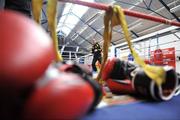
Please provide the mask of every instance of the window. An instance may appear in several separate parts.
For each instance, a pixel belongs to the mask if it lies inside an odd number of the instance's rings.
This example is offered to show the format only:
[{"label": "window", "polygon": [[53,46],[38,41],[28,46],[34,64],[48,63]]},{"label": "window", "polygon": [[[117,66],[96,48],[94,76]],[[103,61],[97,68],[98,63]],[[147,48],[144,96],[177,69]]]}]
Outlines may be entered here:
[{"label": "window", "polygon": [[[67,36],[79,21],[79,17],[78,19],[79,16],[80,18],[85,14],[88,9],[88,7],[74,4],[70,3],[66,3],[65,7],[63,11],[62,16],[59,21],[58,24],[57,28],[57,32],[60,31],[61,31]],[[86,1],[92,2],[95,0],[87,0]],[[78,17],[74,16],[73,14],[77,15]]]}]

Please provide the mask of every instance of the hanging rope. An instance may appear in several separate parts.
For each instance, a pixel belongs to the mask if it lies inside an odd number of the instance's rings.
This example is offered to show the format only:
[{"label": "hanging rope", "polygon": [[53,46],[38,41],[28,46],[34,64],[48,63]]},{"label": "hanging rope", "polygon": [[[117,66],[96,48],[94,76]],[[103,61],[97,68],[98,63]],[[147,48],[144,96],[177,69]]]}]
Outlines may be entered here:
[{"label": "hanging rope", "polygon": [[40,23],[41,9],[43,4],[43,0],[32,0],[32,11],[34,19],[39,25]]},{"label": "hanging rope", "polygon": [[103,59],[101,69],[98,75],[97,80],[98,82],[102,83],[101,77],[102,71],[103,69],[108,56],[108,50],[109,46],[112,36],[112,31],[113,27],[117,25],[121,25],[123,31],[130,50],[134,58],[136,63],[140,65],[147,75],[153,80],[154,80],[157,85],[161,85],[164,81],[165,83],[165,77],[166,75],[164,69],[161,67],[156,66],[152,66],[145,64],[144,60],[140,58],[138,54],[135,51],[132,46],[131,40],[131,36],[129,34],[128,27],[126,22],[124,13],[121,7],[115,5],[113,8],[106,12],[104,19],[104,23],[105,27],[104,32],[104,36],[103,53]]},{"label": "hanging rope", "polygon": [[101,66],[100,71],[97,77],[97,81],[101,84],[103,84],[103,80],[101,80],[102,71],[103,71],[105,64],[106,61],[108,56],[108,50],[112,36],[112,27],[110,27],[110,23],[112,15],[112,10],[108,10],[110,11],[106,11],[104,18],[104,27],[105,25],[103,37],[104,41],[103,46],[103,55],[102,62]]},{"label": "hanging rope", "polygon": [[63,60],[61,55],[58,49],[59,49],[58,46],[58,41],[56,31],[57,21],[56,16],[57,4],[57,0],[49,0],[48,3],[47,10],[47,14],[48,24],[51,34],[52,38],[54,42],[54,44],[56,55],[56,59],[57,63],[58,61],[62,61]]},{"label": "hanging rope", "polygon": [[[56,17],[56,16],[57,0],[48,0],[47,11],[48,26],[51,34],[51,36],[53,40],[54,48],[56,55],[56,62],[60,61],[64,60],[63,59],[59,51],[58,45],[58,41],[56,31],[57,22]],[[43,0],[32,0],[33,15],[36,22],[39,23],[40,23],[40,19],[42,6],[43,4]]]}]

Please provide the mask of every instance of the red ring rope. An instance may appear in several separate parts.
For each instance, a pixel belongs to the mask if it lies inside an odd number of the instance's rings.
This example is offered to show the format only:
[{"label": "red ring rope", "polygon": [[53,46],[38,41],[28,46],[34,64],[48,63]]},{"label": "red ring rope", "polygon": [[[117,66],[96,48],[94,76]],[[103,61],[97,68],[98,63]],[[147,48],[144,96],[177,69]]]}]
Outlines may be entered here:
[{"label": "red ring rope", "polygon": [[[126,15],[135,17],[144,19],[156,22],[163,23],[168,25],[179,26],[180,28],[180,22],[178,22],[170,20],[160,17],[149,15],[139,12],[135,11],[132,11],[127,9],[123,9],[125,14]],[[81,5],[86,6],[93,8],[99,9],[102,10],[107,10],[105,11],[109,10],[109,7],[111,6],[104,4],[100,3],[90,2],[78,0],[59,0],[57,1],[63,2],[67,2]]]}]

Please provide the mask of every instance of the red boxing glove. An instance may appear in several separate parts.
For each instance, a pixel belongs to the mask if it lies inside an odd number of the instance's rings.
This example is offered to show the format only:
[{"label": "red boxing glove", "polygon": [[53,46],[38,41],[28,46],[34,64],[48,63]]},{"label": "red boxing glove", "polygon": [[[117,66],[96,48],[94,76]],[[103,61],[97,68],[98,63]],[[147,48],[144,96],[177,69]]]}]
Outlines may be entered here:
[{"label": "red boxing glove", "polygon": [[30,86],[35,83],[35,82],[45,71],[48,66],[54,58],[54,54],[52,41],[50,37],[47,35],[45,31],[32,20],[18,13],[12,11],[8,11],[4,10],[5,11],[0,11],[0,66],[0,88],[6,88],[13,91],[18,89],[22,89]]},{"label": "red boxing glove", "polygon": [[32,20],[20,14],[13,11],[4,10],[0,12],[0,69],[0,97],[1,95],[0,104],[0,119],[20,119],[21,110],[28,96],[37,80],[45,71],[48,66],[54,58],[54,54],[52,41],[50,37],[46,33],[43,29]]},{"label": "red boxing glove", "polygon": [[92,78],[92,72],[89,68],[88,66],[79,64],[69,63],[64,64],[58,63],[60,64],[56,64],[56,67],[62,72],[70,73],[74,73],[78,75],[89,84],[91,85],[94,91],[94,95],[95,95],[94,101],[90,109],[91,112],[94,108],[100,101],[102,97],[102,89],[98,83],[94,80]]},{"label": "red boxing glove", "polygon": [[[43,119],[47,120],[52,119],[58,119],[63,120],[70,119],[74,120],[75,119],[79,119],[83,116],[89,111],[93,109],[97,104],[99,100],[100,96],[95,96],[99,94],[95,93],[96,90],[93,88],[97,87],[92,85],[88,80],[84,80],[83,77],[78,74],[75,74],[72,72],[61,71],[57,69],[53,66],[51,70],[49,70],[43,78],[39,82],[37,88],[27,102],[24,110],[24,114],[23,115],[25,119]],[[67,65],[61,65],[64,66],[69,66]]]}]

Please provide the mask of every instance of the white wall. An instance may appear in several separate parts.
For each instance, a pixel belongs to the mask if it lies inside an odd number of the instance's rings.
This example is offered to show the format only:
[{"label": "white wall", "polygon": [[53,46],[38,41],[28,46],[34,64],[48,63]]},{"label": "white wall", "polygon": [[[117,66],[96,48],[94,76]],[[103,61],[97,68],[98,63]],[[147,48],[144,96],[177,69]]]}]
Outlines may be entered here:
[{"label": "white wall", "polygon": [[[175,47],[175,52],[176,56],[180,56],[180,39],[178,39],[175,35],[171,34],[170,35],[166,35],[162,37],[160,37],[158,38],[160,50],[161,49]],[[134,44],[134,47],[138,54],[143,58],[148,59],[149,57],[149,51],[155,51],[153,50],[157,49],[157,39],[150,39],[147,41],[141,42]],[[125,49],[128,47],[125,47],[124,51],[123,48],[119,48],[117,51],[117,57],[124,59],[128,58],[127,57],[130,53],[129,49]],[[179,72],[180,72],[180,61],[177,61],[176,59],[176,71]],[[180,32],[177,32],[176,35],[180,37]],[[149,48],[150,45],[150,50]]]}]

